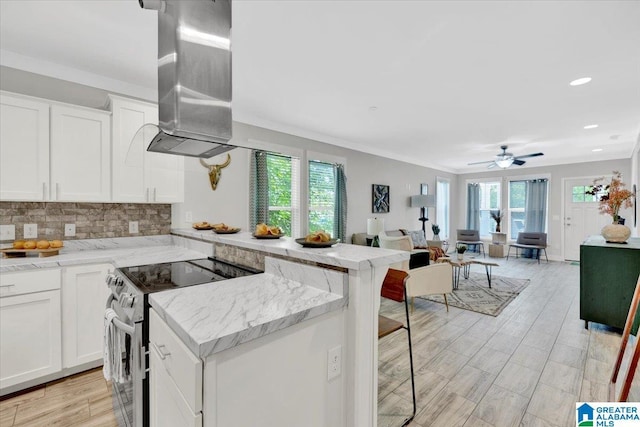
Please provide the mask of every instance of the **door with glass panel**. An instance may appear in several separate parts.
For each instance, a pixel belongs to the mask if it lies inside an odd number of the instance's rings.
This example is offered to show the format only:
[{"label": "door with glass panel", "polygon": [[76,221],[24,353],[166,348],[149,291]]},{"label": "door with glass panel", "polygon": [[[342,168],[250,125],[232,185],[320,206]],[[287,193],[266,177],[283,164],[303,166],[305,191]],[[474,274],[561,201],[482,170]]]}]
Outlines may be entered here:
[{"label": "door with glass panel", "polygon": [[568,260],[579,260],[580,255],[579,251],[580,245],[588,236],[600,234],[601,228],[610,222],[609,216],[599,214],[598,205],[595,196],[585,194],[585,191],[591,188],[593,178],[576,178],[565,180],[565,185],[564,238],[564,258]]}]

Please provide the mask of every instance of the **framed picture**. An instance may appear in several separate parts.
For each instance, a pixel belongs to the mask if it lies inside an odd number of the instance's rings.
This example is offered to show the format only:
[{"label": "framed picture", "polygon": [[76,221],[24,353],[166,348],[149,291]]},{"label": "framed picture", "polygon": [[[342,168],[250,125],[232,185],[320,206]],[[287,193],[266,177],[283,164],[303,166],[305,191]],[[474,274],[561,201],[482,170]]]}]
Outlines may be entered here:
[{"label": "framed picture", "polygon": [[390,204],[389,185],[372,184],[372,213],[388,213]]}]

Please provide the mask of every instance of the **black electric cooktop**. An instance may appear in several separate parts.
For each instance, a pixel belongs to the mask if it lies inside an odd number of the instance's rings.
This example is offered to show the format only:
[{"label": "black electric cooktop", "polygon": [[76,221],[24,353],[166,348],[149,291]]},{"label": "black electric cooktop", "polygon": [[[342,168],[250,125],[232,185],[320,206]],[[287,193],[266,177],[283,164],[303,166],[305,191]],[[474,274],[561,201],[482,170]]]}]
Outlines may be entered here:
[{"label": "black electric cooktop", "polygon": [[232,264],[213,258],[192,260],[127,267],[119,269],[132,283],[139,291],[145,294],[183,287],[240,277],[261,273],[261,271],[246,267]]}]

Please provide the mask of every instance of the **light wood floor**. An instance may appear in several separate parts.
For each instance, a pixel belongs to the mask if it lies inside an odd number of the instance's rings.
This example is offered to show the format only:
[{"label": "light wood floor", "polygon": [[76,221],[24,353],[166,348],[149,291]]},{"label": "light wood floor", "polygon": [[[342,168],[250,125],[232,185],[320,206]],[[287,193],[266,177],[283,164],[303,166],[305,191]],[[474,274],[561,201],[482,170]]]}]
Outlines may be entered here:
[{"label": "light wood floor", "polygon": [[[574,426],[575,401],[606,401],[607,384],[620,340],[620,335],[593,323],[588,332],[579,318],[579,267],[557,262],[536,264],[534,260],[511,260],[494,269],[494,275],[531,279],[531,284],[497,318],[451,307],[447,314],[444,305],[417,299],[412,320],[418,411],[412,427],[498,426]],[[0,402],[0,426],[117,426],[112,407],[111,388],[103,378],[101,368],[48,384],[30,392]],[[399,332],[380,340],[379,387],[379,426],[397,426],[411,410],[411,398],[406,333]],[[381,313],[399,320],[404,319],[404,305],[383,299]],[[640,401],[640,378],[636,378],[630,400]]]},{"label": "light wood floor", "polygon": [[0,401],[0,427],[21,426],[38,427],[42,426],[79,427],[114,427],[118,426],[112,407],[111,384],[106,382],[102,374],[102,369],[98,368],[44,385],[34,390],[5,400]]},{"label": "light wood floor", "polygon": [[[579,319],[579,267],[561,262],[540,263],[525,259],[509,259],[493,270],[494,275],[532,279],[530,284],[497,318],[451,307],[448,314],[443,304],[416,299],[416,310],[411,316],[418,409],[412,427],[496,426],[575,426],[575,403],[579,401],[607,401],[607,385],[620,343],[620,335],[601,325],[591,324],[589,330],[584,330],[584,322]],[[399,426],[406,415],[411,413],[411,392],[406,334],[402,331],[379,340],[379,391],[378,426]],[[404,319],[404,304],[383,299],[380,313],[400,320]],[[630,401],[640,401],[640,375],[636,375]]]}]

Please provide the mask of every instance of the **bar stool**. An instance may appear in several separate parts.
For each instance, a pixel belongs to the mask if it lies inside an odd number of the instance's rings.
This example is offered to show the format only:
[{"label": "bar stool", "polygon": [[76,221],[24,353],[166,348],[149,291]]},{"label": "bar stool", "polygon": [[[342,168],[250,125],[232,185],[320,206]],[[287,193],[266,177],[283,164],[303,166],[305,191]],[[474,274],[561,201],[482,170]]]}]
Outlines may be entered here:
[{"label": "bar stool", "polygon": [[[640,301],[640,278],[639,276],[635,289],[623,332],[622,339],[618,355],[609,384],[608,399],[611,402],[615,402],[616,398],[615,394],[616,390],[616,384],[631,330],[634,322]],[[617,402],[626,402],[628,397],[632,382],[637,369],[638,363],[640,359],[640,345],[637,345],[640,338],[638,333],[627,371]]]},{"label": "bar stool", "polygon": [[405,303],[406,323],[406,327],[402,322],[380,315],[378,321],[378,338],[380,339],[397,331],[403,329],[407,331],[410,365],[413,402],[413,413],[409,418],[405,419],[402,425],[404,427],[412,421],[416,413],[416,399],[411,337],[408,297],[407,295],[406,282],[408,277],[408,273],[404,271],[393,269],[389,269],[383,283],[381,295],[392,300]]}]

